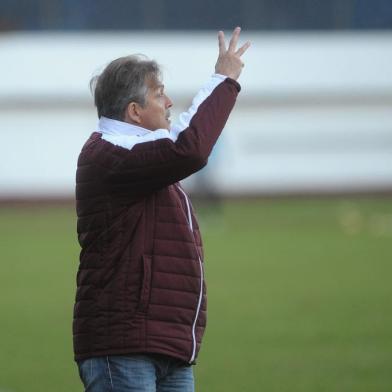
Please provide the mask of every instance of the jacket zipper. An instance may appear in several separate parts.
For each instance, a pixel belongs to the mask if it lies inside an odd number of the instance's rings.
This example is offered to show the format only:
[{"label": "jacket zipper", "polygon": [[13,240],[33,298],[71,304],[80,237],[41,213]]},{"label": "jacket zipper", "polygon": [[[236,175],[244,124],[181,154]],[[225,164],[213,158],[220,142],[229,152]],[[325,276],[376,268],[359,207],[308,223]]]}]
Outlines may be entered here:
[{"label": "jacket zipper", "polygon": [[204,272],[202,263],[197,247],[196,240],[194,236],[192,219],[189,199],[185,192],[182,190],[180,186],[176,185],[181,192],[184,196],[186,202],[188,217],[188,224],[193,237],[195,241],[196,248],[198,255],[198,259],[200,270],[200,289],[198,303],[196,312],[192,327],[192,335],[193,343],[192,354],[189,363],[191,363],[195,360],[197,342],[196,341],[196,335],[195,331],[198,317],[200,312],[202,298],[203,290],[203,280]]}]

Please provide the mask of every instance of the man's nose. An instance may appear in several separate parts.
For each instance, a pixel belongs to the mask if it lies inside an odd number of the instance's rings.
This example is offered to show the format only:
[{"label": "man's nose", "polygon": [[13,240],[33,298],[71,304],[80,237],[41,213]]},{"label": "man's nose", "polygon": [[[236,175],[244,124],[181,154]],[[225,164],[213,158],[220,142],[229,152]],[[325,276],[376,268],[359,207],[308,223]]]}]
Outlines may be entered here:
[{"label": "man's nose", "polygon": [[169,108],[173,106],[173,102],[171,100],[167,95],[166,98],[166,108]]}]

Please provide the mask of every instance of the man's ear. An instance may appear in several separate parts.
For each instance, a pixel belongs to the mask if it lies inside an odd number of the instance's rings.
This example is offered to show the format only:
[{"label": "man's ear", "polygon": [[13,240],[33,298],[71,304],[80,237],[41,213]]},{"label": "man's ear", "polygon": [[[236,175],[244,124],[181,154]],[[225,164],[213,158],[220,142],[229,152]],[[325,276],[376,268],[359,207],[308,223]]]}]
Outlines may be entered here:
[{"label": "man's ear", "polygon": [[135,124],[141,124],[141,116],[140,118],[141,112],[141,108],[139,104],[135,102],[130,102],[127,107],[126,109],[125,118],[126,122],[132,123]]}]

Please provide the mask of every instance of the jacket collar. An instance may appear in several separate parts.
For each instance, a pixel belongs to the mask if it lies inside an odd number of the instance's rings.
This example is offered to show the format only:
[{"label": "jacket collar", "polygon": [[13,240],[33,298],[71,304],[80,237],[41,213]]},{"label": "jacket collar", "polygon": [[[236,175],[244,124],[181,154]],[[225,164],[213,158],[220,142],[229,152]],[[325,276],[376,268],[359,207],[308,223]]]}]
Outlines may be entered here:
[{"label": "jacket collar", "polygon": [[98,123],[98,127],[97,131],[105,135],[120,135],[139,136],[143,136],[151,132],[151,131],[141,127],[135,125],[101,116]]}]

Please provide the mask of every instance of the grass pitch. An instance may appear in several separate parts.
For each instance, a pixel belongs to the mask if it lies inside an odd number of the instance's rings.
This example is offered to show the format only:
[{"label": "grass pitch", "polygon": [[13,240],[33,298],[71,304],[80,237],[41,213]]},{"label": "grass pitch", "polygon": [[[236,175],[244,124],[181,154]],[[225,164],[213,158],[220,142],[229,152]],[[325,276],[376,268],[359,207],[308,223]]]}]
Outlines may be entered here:
[{"label": "grass pitch", "polygon": [[[199,210],[205,247],[209,310],[208,328],[195,370],[197,392],[257,391],[280,392],[379,392],[392,390],[392,199],[378,199],[338,199],[300,200],[290,199],[234,202],[224,202],[217,211]],[[72,356],[72,312],[79,247],[76,241],[76,223],[73,207],[0,208],[1,293],[0,354],[0,391],[15,392],[60,392],[83,391]]]}]

